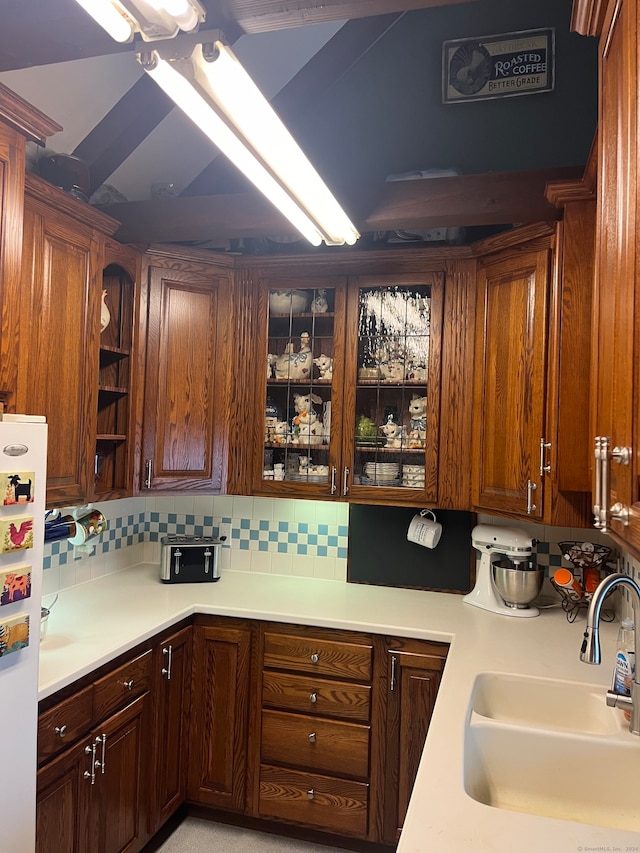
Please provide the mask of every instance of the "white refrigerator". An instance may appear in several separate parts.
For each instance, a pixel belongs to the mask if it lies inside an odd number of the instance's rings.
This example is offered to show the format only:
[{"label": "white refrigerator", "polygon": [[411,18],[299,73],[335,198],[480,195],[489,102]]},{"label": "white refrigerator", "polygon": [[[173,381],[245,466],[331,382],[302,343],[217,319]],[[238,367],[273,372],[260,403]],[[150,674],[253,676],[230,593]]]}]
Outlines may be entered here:
[{"label": "white refrigerator", "polygon": [[38,665],[42,587],[47,438],[47,426],[44,417],[0,414],[0,765],[2,777],[2,828],[0,832],[1,853],[31,853],[35,849]]}]

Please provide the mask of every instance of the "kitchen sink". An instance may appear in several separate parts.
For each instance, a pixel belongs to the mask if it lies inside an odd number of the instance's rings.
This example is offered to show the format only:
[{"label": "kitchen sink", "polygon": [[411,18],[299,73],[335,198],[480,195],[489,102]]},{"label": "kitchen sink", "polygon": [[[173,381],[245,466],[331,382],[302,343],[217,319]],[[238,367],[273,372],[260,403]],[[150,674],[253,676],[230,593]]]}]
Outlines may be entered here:
[{"label": "kitchen sink", "polygon": [[464,785],[466,793],[475,800],[488,806],[546,817],[636,832],[640,831],[640,809],[638,805],[637,781],[640,770],[640,739],[624,732],[606,737],[562,732],[484,721],[472,717],[465,734],[464,767]]},{"label": "kitchen sink", "polygon": [[562,732],[602,735],[608,735],[623,731],[625,727],[622,713],[606,706],[605,689],[600,686],[541,678],[495,673],[481,673],[476,679],[472,693],[471,706],[472,714],[500,722]]}]

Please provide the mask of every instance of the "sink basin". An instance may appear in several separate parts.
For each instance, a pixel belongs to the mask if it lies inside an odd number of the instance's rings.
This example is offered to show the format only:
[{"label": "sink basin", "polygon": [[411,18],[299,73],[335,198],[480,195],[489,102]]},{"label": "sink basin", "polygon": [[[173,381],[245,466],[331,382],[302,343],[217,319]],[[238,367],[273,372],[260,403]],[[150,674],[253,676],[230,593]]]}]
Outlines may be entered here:
[{"label": "sink basin", "polygon": [[476,677],[471,700],[471,709],[474,714],[497,721],[563,732],[603,735],[614,734],[624,730],[624,719],[622,713],[606,706],[605,691],[602,687],[581,683],[574,683],[550,679],[494,673],[481,673]]},{"label": "sink basin", "polygon": [[608,738],[589,735],[574,735],[553,731],[477,721],[467,726],[465,737],[464,784],[466,793],[475,800],[488,806],[552,818],[636,832],[640,831],[640,810],[638,806],[637,780],[640,769],[640,739],[625,733]]}]

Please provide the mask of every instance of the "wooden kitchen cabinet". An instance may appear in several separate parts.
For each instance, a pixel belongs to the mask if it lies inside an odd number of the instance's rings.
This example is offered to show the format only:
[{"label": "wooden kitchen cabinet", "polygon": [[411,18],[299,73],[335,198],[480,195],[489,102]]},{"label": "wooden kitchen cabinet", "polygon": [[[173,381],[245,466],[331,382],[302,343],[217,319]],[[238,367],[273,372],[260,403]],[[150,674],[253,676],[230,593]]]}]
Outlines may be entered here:
[{"label": "wooden kitchen cabinet", "polygon": [[[474,306],[460,314],[454,306],[468,303],[474,262],[468,249],[428,252],[361,253],[316,259],[262,259],[254,270],[245,259],[241,275],[257,283],[259,296],[255,308],[255,344],[252,371],[254,422],[251,490],[255,494],[318,497],[373,503],[420,505],[427,503],[465,509],[469,508],[469,480],[454,473],[470,437],[471,400],[459,393],[460,383],[469,377]],[[440,402],[452,398],[458,403],[455,414],[444,412]],[[264,373],[255,366],[264,364]]]},{"label": "wooden kitchen cabinet", "polygon": [[397,638],[376,638],[380,664],[386,669],[382,683],[386,696],[386,711],[384,732],[378,733],[384,743],[385,758],[382,841],[391,844],[397,843],[403,824],[423,749],[448,649],[444,644]]},{"label": "wooden kitchen cabinet", "polygon": [[179,252],[178,247],[149,249],[144,259],[145,303],[141,316],[142,330],[146,329],[146,368],[143,361],[139,365],[145,376],[142,424],[141,487],[145,490],[161,491],[186,489],[193,491],[219,492],[226,483],[228,434],[229,430],[231,334],[230,290],[233,259],[217,256],[215,262],[203,252]]},{"label": "wooden kitchen cabinet", "polygon": [[192,694],[190,721],[188,787],[188,798],[191,802],[235,812],[244,812],[246,807],[247,752],[249,714],[252,631],[251,624],[241,620],[212,617],[197,617],[194,629]]},{"label": "wooden kitchen cabinet", "polygon": [[38,772],[36,834],[36,853],[58,853],[62,850],[80,853],[134,853],[142,849],[147,839],[148,792],[151,782],[149,725],[150,719],[151,650],[147,650],[109,671],[93,682],[68,695],[40,716],[38,749],[41,766]]},{"label": "wooden kitchen cabinet", "polygon": [[188,626],[163,638],[156,644],[154,652],[154,674],[156,681],[156,717],[154,727],[154,790],[153,803],[150,815],[150,834],[154,833],[187,797],[189,728],[191,689],[193,628]]},{"label": "wooden kitchen cabinet", "polygon": [[585,35],[599,35],[599,109],[597,177],[596,274],[593,333],[596,349],[594,360],[594,392],[592,400],[593,508],[596,528],[609,533],[621,547],[640,558],[640,308],[637,268],[640,251],[638,239],[638,197],[639,191],[637,121],[640,92],[640,49],[638,4],[630,0],[602,3],[594,10],[592,2],[575,0],[572,25]]},{"label": "wooden kitchen cabinet", "polygon": [[590,356],[589,339],[579,338],[589,327],[592,282],[590,260],[593,256],[593,226],[592,207],[581,211],[572,210],[564,226],[529,226],[474,244],[478,259],[478,283],[475,357],[472,504],[479,511],[565,526],[585,526],[588,520],[589,494],[588,470],[573,465],[571,459],[587,462],[588,435],[584,429],[588,414]]}]

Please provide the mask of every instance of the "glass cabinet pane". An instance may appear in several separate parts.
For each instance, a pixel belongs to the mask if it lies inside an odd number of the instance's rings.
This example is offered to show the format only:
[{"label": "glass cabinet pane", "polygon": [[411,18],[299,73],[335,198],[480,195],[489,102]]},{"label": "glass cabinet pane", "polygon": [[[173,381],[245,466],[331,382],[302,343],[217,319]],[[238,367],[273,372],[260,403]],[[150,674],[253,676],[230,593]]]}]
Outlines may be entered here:
[{"label": "glass cabinet pane", "polygon": [[331,387],[333,371],[335,289],[315,287],[290,290],[268,290],[268,329],[266,363],[267,380],[266,385],[263,480],[327,484],[329,480],[329,445],[331,433]]},{"label": "glass cabinet pane", "polygon": [[429,361],[431,285],[397,285],[360,289],[358,299],[358,340],[354,469],[354,485],[425,489],[425,450],[427,443],[427,382]]}]

